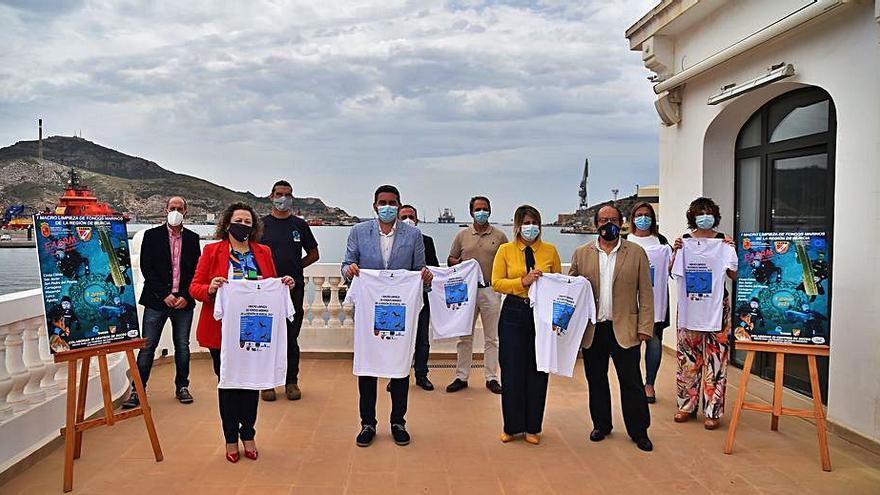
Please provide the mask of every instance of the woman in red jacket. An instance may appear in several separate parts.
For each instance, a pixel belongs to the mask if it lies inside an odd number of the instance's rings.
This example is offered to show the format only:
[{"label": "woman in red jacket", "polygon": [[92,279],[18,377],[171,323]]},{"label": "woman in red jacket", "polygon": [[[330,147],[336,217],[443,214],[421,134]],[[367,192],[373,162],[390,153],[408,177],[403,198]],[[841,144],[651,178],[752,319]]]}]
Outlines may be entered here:
[{"label": "woman in red jacket", "polygon": [[[200,345],[209,349],[213,362],[214,371],[219,380],[220,372],[221,323],[213,318],[215,297],[218,289],[230,279],[246,279],[273,278],[277,276],[270,248],[258,243],[262,232],[262,223],[252,208],[244,203],[234,203],[226,209],[216,229],[216,238],[221,241],[205,246],[190,287],[190,295],[203,303],[197,327],[197,339]],[[233,463],[239,460],[238,440],[243,442],[246,457],[256,460],[258,455],[254,439],[259,390],[225,389],[218,389],[220,414],[226,443],[226,459]],[[291,288],[295,281],[288,275],[280,280]]]}]

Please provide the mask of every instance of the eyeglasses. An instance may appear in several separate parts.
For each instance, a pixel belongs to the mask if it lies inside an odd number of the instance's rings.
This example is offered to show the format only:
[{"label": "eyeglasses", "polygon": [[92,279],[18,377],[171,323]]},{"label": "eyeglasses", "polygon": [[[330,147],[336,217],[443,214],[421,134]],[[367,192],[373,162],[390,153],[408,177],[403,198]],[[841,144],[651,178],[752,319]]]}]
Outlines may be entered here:
[{"label": "eyeglasses", "polygon": [[407,219],[411,220],[416,221],[417,219],[415,215],[404,215],[400,216],[401,221],[402,220],[407,220]]},{"label": "eyeglasses", "polygon": [[599,218],[598,221],[599,224],[614,223],[619,223],[620,220],[616,217],[612,217],[610,218],[607,217],[603,218]]}]

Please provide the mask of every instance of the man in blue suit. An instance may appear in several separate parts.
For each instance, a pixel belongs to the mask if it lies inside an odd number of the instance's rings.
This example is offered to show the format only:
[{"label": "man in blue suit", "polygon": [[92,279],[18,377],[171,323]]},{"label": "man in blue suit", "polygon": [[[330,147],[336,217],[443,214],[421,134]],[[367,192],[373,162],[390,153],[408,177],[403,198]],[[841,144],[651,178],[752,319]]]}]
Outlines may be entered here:
[{"label": "man in blue suit", "polygon": [[[375,191],[373,208],[377,215],[377,219],[369,220],[353,226],[348,238],[345,258],[342,267],[342,274],[348,281],[358,276],[360,269],[393,270],[398,269],[421,271],[424,283],[429,286],[433,276],[425,266],[425,248],[421,233],[418,229],[403,222],[397,222],[398,210],[401,206],[400,193],[394,185],[382,185]],[[356,440],[358,446],[365,447],[370,445],[376,433],[376,405],[377,377],[358,376],[361,429]],[[390,390],[392,402],[391,421],[392,436],[397,445],[408,445],[411,438],[405,428],[405,415],[407,407],[409,381],[408,377],[390,380]]]}]

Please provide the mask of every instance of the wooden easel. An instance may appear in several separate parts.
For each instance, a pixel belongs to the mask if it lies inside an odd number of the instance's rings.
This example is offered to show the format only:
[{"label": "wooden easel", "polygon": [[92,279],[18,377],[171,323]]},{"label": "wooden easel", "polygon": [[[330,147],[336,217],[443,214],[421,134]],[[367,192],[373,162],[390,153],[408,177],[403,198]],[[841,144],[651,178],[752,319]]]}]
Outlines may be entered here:
[{"label": "wooden easel", "polygon": [[[126,341],[54,354],[55,363],[68,362],[68,372],[66,426],[60,430],[65,439],[65,457],[63,489],[67,493],[73,489],[73,474],[74,460],[80,458],[82,447],[82,433],[86,430],[99,426],[112,426],[118,421],[139,416],[143,416],[155,456],[157,462],[163,461],[163,457],[147,398],[134,355],[134,350],[145,347],[145,338]],[[141,403],[140,407],[125,411],[114,413],[111,394],[107,355],[118,352],[125,352],[133,381]],[[103,394],[104,412],[103,417],[90,420],[84,420],[89,377],[90,360],[94,355],[98,361]],[[77,364],[82,359],[79,390],[76,386]]]},{"label": "wooden easel", "polygon": [[[830,351],[829,346],[767,343],[761,342],[744,342],[736,341],[736,349],[747,351],[738,393],[725,443],[724,454],[732,454],[736,431],[742,410],[750,410],[771,413],[771,431],[778,431],[779,416],[795,416],[815,419],[822,467],[823,471],[832,471],[831,463],[827,440],[825,416],[822,405],[816,356],[829,356]],[[784,360],[786,354],[804,355],[808,358],[809,373],[813,397],[813,409],[795,409],[782,407]],[[775,354],[776,358],[773,401],[772,405],[744,402],[753,363],[756,352],[769,352]]]}]

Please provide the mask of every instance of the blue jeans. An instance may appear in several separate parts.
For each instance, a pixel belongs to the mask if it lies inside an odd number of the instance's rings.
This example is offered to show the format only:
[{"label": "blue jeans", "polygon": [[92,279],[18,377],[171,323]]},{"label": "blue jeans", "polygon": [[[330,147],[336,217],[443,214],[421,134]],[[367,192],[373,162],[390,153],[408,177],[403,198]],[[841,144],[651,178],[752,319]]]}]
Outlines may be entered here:
[{"label": "blue jeans", "polygon": [[663,352],[662,347],[662,343],[664,323],[659,322],[654,324],[654,337],[645,342],[645,357],[646,379],[645,384],[653,386],[655,382],[659,369]]},{"label": "blue jeans", "polygon": [[181,310],[169,308],[161,311],[145,307],[143,315],[142,334],[146,341],[146,346],[138,352],[137,361],[138,369],[145,388],[146,387],[154,360],[156,350],[166,321],[170,318],[172,326],[172,338],[175,350],[175,359],[176,371],[175,384],[176,390],[189,386],[190,346],[190,336],[193,314],[193,309],[189,308]]}]

